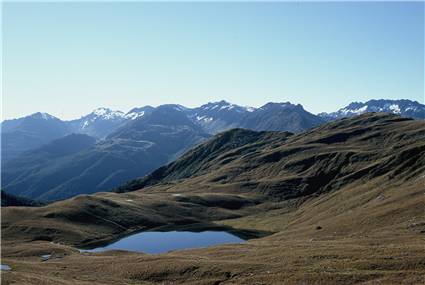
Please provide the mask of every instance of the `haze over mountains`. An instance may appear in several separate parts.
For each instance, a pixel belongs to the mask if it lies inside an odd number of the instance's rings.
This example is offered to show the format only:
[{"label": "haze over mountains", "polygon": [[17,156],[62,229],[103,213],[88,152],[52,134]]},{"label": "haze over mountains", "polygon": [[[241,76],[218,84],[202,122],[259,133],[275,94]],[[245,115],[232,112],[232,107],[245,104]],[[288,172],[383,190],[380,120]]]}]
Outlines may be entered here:
[{"label": "haze over mountains", "polygon": [[196,108],[187,108],[180,105],[171,104],[155,107],[147,106],[133,109],[126,113],[100,108],[77,120],[63,121],[48,114],[38,113],[26,117],[13,120],[7,120],[2,123],[2,186],[4,190],[14,194],[42,200],[57,200],[83,193],[91,193],[110,190],[129,180],[146,175],[157,168],[174,160],[190,148],[217,133],[233,128],[241,128],[259,131],[286,131],[298,133],[322,124],[327,121],[371,111],[388,112],[419,119],[425,119],[425,106],[416,102],[407,100],[372,100],[365,103],[353,103],[344,108],[332,113],[315,115],[305,110],[302,106],[289,103],[268,103],[260,108],[244,107],[223,101],[206,104]]}]

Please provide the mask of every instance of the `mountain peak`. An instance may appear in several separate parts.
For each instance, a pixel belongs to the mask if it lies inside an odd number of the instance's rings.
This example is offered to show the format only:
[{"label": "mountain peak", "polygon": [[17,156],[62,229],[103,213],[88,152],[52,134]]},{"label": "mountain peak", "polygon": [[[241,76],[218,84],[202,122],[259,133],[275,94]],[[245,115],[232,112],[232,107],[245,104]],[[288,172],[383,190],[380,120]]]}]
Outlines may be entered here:
[{"label": "mountain peak", "polygon": [[182,105],[178,104],[165,104],[158,106],[157,109],[172,109],[176,111],[187,111],[188,109],[188,108]]},{"label": "mountain peak", "polygon": [[104,119],[113,119],[120,118],[124,117],[124,113],[120,111],[115,111],[108,108],[102,107],[101,107],[94,110],[93,111],[90,115],[92,115],[103,118]]},{"label": "mountain peak", "polygon": [[47,113],[43,112],[37,112],[33,114],[32,114],[29,116],[28,117],[36,119],[49,120],[59,120],[59,119]]},{"label": "mountain peak", "polygon": [[201,106],[198,109],[205,111],[222,111],[226,110],[228,111],[232,110],[237,112],[240,113],[247,111],[252,113],[255,109],[254,107],[246,106],[246,107],[231,103],[227,101],[223,100],[220,101],[212,102],[208,102],[208,103]]},{"label": "mountain peak", "polygon": [[275,102],[269,102],[259,108],[265,110],[269,109],[273,109],[290,108],[296,108],[303,109],[303,106],[300,104],[293,104],[288,101],[286,102],[279,102],[281,103]]}]

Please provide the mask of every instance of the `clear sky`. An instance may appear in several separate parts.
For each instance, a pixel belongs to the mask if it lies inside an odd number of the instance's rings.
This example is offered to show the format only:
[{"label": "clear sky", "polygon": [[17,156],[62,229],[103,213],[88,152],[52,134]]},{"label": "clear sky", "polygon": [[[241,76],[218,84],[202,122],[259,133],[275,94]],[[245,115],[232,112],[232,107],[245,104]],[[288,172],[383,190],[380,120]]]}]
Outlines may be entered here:
[{"label": "clear sky", "polygon": [[373,98],[405,98],[424,102],[424,3],[372,3],[302,3],[273,2],[265,3],[113,3],[81,3],[3,3],[2,15],[3,41],[2,51],[3,67],[3,118],[13,118],[41,111],[66,119],[76,118],[98,107],[108,107],[125,111],[136,106],[177,103],[191,107],[223,99],[241,105],[260,106],[269,101],[301,103],[309,112],[333,111],[353,101],[363,101]]}]

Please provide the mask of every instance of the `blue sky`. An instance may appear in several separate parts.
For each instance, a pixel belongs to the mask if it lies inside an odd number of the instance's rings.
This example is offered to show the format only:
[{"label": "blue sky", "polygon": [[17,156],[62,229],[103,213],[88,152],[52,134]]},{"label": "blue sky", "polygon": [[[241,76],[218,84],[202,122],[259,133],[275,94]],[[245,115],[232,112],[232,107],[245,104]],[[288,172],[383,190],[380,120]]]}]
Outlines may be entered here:
[{"label": "blue sky", "polygon": [[269,101],[301,103],[308,110],[314,113],[338,109],[353,101],[363,101],[373,98],[405,98],[424,102],[424,3],[372,3],[302,3],[275,2],[263,3],[118,3],[9,3],[3,4],[3,24],[3,118],[13,118],[41,111],[66,119],[76,118],[100,106],[126,111],[136,106],[178,103],[191,107],[222,99],[242,105],[260,106]]}]

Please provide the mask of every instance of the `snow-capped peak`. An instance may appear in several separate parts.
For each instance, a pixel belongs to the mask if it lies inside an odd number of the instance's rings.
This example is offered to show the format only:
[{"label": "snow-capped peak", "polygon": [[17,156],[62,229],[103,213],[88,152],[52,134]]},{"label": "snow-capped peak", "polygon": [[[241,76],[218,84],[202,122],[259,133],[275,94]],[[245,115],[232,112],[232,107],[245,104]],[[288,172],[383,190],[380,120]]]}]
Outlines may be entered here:
[{"label": "snow-capped peak", "polygon": [[47,113],[42,112],[38,112],[36,113],[35,113],[31,115],[30,116],[30,117],[40,119],[38,118],[45,120],[52,120],[57,119],[57,118]]},{"label": "snow-capped peak", "polygon": [[229,110],[235,111],[241,113],[247,111],[247,112],[251,112],[255,111],[255,108],[248,106],[244,107],[231,103],[228,102],[224,100],[222,100],[218,102],[210,102],[206,104],[201,106],[200,109],[204,111],[231,111]]},{"label": "snow-capped peak", "polygon": [[108,108],[101,107],[94,110],[89,114],[79,119],[81,125],[80,125],[82,129],[86,129],[87,128],[96,122],[101,121],[121,122],[124,118],[124,113],[120,111],[115,111]]},{"label": "snow-capped peak", "polygon": [[124,117],[124,113],[120,111],[115,111],[108,108],[104,108],[103,107],[95,109],[92,113],[93,116],[99,117],[105,120],[115,119]]},{"label": "snow-capped peak", "polygon": [[425,106],[415,101],[407,100],[395,100],[382,99],[378,100],[371,100],[364,103],[360,102],[354,102],[336,112],[330,113],[322,113],[318,115],[322,117],[334,119],[344,117],[348,117],[362,114],[368,112],[384,112],[398,114],[398,115],[416,118],[425,118]]}]

